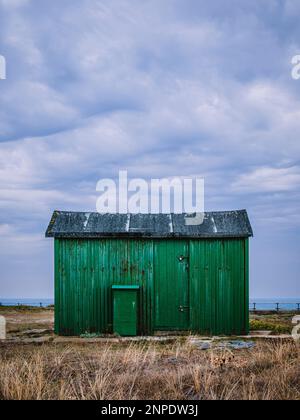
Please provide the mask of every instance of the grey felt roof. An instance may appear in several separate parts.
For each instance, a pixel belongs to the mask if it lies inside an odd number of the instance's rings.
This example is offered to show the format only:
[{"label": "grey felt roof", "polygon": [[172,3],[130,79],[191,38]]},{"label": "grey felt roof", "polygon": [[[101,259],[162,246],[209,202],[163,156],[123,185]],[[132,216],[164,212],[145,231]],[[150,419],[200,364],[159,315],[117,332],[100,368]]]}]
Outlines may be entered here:
[{"label": "grey felt roof", "polygon": [[55,211],[52,217],[46,233],[46,237],[67,238],[102,238],[111,237],[115,238],[126,237],[157,238],[229,238],[248,237],[253,236],[253,233],[246,210],[239,211],[217,212],[209,212],[205,213],[203,223],[198,225],[191,225],[192,218],[197,215],[179,214],[107,214],[76,212]]}]

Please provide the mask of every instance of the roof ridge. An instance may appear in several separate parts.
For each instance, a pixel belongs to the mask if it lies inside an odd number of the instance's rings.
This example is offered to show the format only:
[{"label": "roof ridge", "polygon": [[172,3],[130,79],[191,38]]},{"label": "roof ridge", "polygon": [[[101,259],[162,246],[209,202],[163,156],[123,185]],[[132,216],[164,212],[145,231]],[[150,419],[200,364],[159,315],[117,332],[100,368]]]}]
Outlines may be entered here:
[{"label": "roof ridge", "polygon": [[[102,213],[95,211],[90,211],[60,210],[56,210],[52,213],[55,214],[70,214],[68,213],[75,214],[87,214],[85,213],[104,215],[119,215],[123,216],[128,215],[132,216],[134,215],[151,216],[172,215],[172,217],[175,215],[189,215],[197,213],[198,212],[188,212],[176,213],[172,212],[168,213],[118,213],[120,212],[113,213],[105,212],[107,213]],[[245,209],[239,209],[237,210],[224,210],[210,211],[206,211],[203,213],[208,214],[228,214],[246,212],[248,211]]]}]

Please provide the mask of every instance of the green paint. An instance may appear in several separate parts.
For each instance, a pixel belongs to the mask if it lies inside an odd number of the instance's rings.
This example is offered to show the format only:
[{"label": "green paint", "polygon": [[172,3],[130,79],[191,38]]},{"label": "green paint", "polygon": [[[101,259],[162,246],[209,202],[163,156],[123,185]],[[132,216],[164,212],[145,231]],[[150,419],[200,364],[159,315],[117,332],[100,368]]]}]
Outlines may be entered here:
[{"label": "green paint", "polygon": [[250,329],[249,308],[249,279],[250,275],[249,258],[249,239],[246,239],[245,242],[245,293],[245,334],[249,334]]},{"label": "green paint", "polygon": [[121,336],[137,336],[137,327],[138,305],[138,289],[134,288],[121,289],[113,288],[113,332]]},{"label": "green paint", "polygon": [[158,330],[188,330],[190,326],[189,315],[190,311],[189,300],[189,252],[188,241],[180,240],[157,241],[155,248],[154,267],[154,284],[155,304],[154,302],[155,312],[154,327]]},{"label": "green paint", "polygon": [[220,240],[192,241],[190,245],[191,265],[190,272],[191,290],[190,294],[191,302],[191,329],[196,332],[211,334],[226,334],[230,335],[237,334],[243,334],[247,332],[245,315],[248,311],[248,298],[246,294],[245,261],[244,240]]},{"label": "green paint", "polygon": [[[174,239],[55,239],[55,330],[57,334],[70,336],[88,333],[112,333],[114,329],[114,304],[113,295],[118,289],[113,290],[111,286],[130,286],[128,293],[136,293],[139,297],[137,303],[137,332],[142,335],[151,335],[156,330],[190,330],[196,333],[207,334],[246,334],[249,330],[249,272],[248,239],[194,239],[190,240]],[[130,301],[132,295],[123,295]],[[126,289],[119,292],[127,293]]]}]

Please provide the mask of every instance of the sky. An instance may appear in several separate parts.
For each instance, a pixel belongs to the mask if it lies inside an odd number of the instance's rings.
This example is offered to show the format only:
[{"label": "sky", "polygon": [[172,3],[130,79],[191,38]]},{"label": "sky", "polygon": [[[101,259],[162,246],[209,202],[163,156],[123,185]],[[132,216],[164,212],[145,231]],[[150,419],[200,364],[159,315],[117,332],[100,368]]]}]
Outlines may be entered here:
[{"label": "sky", "polygon": [[119,170],[127,170],[130,177],[154,178],[195,176],[205,178],[205,207],[207,211],[247,209],[255,235],[251,242],[251,298],[300,297],[300,140],[300,81],[292,78],[292,57],[300,53],[300,2],[295,0],[108,0],[0,0],[0,55],[5,56],[7,79],[0,82],[0,298],[45,298],[53,296],[53,241],[44,237],[53,209],[95,211],[97,198],[96,185],[100,178],[117,178]]}]

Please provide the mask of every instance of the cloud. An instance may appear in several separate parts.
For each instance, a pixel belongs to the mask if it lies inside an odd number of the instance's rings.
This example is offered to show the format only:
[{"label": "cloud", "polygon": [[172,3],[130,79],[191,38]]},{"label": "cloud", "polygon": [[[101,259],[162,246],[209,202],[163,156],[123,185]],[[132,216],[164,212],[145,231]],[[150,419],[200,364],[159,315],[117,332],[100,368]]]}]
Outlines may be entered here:
[{"label": "cloud", "polygon": [[255,224],[276,218],[278,207],[285,216],[285,223],[277,223],[285,230],[294,229],[299,206],[299,178],[300,146],[297,137],[300,127],[300,84],[291,79],[291,57],[297,53],[297,40],[300,34],[295,2],[278,0],[244,2],[233,0],[221,5],[219,1],[206,2],[173,0],[144,2],[136,0],[114,0],[107,2],[97,0],[33,1],[1,0],[1,51],[7,62],[7,80],[0,82],[0,223],[7,235],[14,239],[9,243],[12,251],[17,237],[42,235],[53,209],[95,210],[96,196],[95,186],[100,178],[117,177],[119,169],[128,169],[130,177],[150,178],[195,175],[206,178],[206,209],[248,208]]},{"label": "cloud", "polygon": [[13,230],[11,225],[7,224],[0,224],[0,235],[3,237],[8,235],[11,234],[12,230]]},{"label": "cloud", "polygon": [[46,135],[50,133],[64,130],[75,124],[79,116],[76,110],[64,100],[58,92],[52,90],[49,86],[38,83],[28,82],[20,83],[15,84],[10,90],[2,99],[0,114],[1,122],[2,120],[0,141],[4,141],[13,140],[20,137],[21,132],[23,137],[31,136]]},{"label": "cloud", "polygon": [[32,0],[0,0],[0,6],[2,6],[7,9],[8,8],[15,8],[23,6],[30,3],[29,2]]},{"label": "cloud", "polygon": [[241,191],[244,193],[257,193],[295,191],[299,190],[300,180],[300,167],[283,168],[279,168],[261,167],[263,168],[258,168],[249,173],[241,175],[233,185],[233,189],[237,191]]}]

